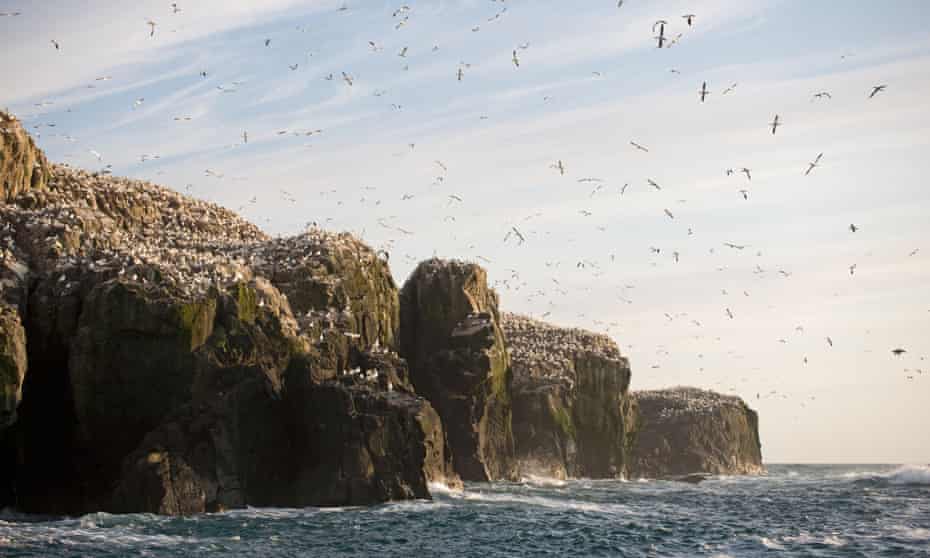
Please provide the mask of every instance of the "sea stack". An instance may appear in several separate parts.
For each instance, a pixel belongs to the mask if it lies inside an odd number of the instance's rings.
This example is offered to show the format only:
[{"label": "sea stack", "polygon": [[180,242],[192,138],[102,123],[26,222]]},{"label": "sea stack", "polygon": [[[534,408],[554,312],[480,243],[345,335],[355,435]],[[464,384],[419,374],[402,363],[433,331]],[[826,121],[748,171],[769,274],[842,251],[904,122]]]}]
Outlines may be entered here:
[{"label": "sea stack", "polygon": [[395,352],[399,297],[386,263],[372,249],[350,235],[313,230],[292,238],[272,239],[231,211],[149,183],[47,164],[16,120],[4,114],[0,171],[0,381],[3,431],[0,441],[0,505],[44,514],[79,514],[101,511],[183,514],[248,506],[354,505],[429,496],[428,482],[458,483],[451,468],[441,420],[429,402],[414,394],[405,363]]},{"label": "sea stack", "polygon": [[401,353],[409,362],[412,382],[417,392],[428,399],[442,417],[456,472],[465,480],[483,481],[513,478],[515,474],[513,457],[514,445],[511,423],[511,364],[500,322],[497,294],[487,286],[486,271],[476,264],[432,259],[419,264],[401,289]]},{"label": "sea stack", "polygon": [[628,390],[631,376],[629,363],[609,337],[580,329],[559,327],[519,315],[504,313],[502,323],[511,353],[514,372],[513,399],[513,421],[520,474],[564,478],[614,478],[626,476],[631,448],[635,435],[636,411]]},{"label": "sea stack", "polygon": [[764,473],[757,415],[741,398],[689,387],[678,387],[670,389],[634,392],[639,408],[639,430],[631,464],[631,474],[636,477],[657,478],[670,478],[697,473],[740,475]]}]

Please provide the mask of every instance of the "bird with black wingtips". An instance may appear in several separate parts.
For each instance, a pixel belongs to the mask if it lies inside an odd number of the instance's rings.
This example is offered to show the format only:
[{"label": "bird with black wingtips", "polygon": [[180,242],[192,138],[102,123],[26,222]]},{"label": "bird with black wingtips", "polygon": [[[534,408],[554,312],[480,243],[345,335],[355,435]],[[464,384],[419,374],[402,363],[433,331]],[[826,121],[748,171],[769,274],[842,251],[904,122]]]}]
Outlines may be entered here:
[{"label": "bird with black wingtips", "polygon": [[700,91],[699,89],[699,93],[701,102],[704,102],[706,97],[710,92],[707,89],[707,85],[705,80]]},{"label": "bird with black wingtips", "polygon": [[873,86],[873,88],[868,98],[870,99],[880,92],[884,91],[886,89],[887,85],[876,85],[878,86]]},{"label": "bird with black wingtips", "polygon": [[655,37],[658,42],[658,48],[662,48],[666,40],[664,32],[665,30],[665,25],[668,23],[664,20],[659,20],[654,23],[653,28],[652,27],[654,33],[657,26],[659,29],[659,34]]},{"label": "bird with black wingtips", "polygon": [[682,18],[686,20],[688,27],[692,27],[693,21],[696,16],[695,14],[684,14],[686,15],[682,15]]},{"label": "bird with black wingtips", "polygon": [[809,175],[812,170],[816,167],[817,167],[819,162],[823,155],[823,153],[820,153],[815,159],[814,161],[809,163],[809,166],[805,173],[805,176]]},{"label": "bird with black wingtips", "polygon": [[773,136],[776,132],[777,127],[781,125],[780,120],[779,114],[775,114],[773,121],[773,122],[769,123],[769,124],[772,128],[771,127]]}]

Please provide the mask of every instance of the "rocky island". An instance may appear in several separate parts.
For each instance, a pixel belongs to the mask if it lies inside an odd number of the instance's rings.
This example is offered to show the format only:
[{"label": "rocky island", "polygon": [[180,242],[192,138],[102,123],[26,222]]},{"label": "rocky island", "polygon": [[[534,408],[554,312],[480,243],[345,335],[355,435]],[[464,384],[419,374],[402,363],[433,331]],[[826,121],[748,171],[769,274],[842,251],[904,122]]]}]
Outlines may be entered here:
[{"label": "rocky island", "polygon": [[631,462],[631,474],[637,477],[675,477],[698,473],[742,475],[763,473],[761,446],[758,430],[758,416],[742,399],[696,388],[680,387],[663,390],[645,391],[633,393],[639,407],[639,425],[636,443]]},{"label": "rocky island", "polygon": [[[730,405],[705,414],[682,412],[667,420],[678,399],[630,394],[630,364],[608,337],[501,312],[484,270],[476,264],[435,259],[422,262],[398,290],[384,256],[352,236],[315,229],[289,238],[273,238],[228,210],[149,183],[49,163],[16,119],[0,112],[0,505],[35,513],[142,512],[182,515],[248,506],[297,506],[360,505],[399,499],[428,498],[430,482],[458,486],[465,481],[514,480],[526,474],[567,477],[665,476],[682,471],[753,473],[761,470],[755,414]],[[734,461],[728,444],[740,447]]]}]

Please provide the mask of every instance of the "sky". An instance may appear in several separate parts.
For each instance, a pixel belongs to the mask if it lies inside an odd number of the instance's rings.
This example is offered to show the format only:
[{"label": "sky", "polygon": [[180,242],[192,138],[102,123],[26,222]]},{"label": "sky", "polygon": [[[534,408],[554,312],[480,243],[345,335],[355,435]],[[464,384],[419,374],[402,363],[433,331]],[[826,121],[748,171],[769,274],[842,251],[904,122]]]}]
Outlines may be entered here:
[{"label": "sky", "polygon": [[[314,222],[329,229],[350,231],[391,254],[390,265],[400,286],[418,261],[434,256],[475,261],[486,267],[506,310],[609,334],[631,360],[634,390],[688,384],[742,396],[758,412],[766,462],[927,463],[930,457],[930,187],[930,36],[925,29],[930,3],[920,0],[859,3],[795,0],[616,1],[496,0],[179,0],[176,12],[169,1],[65,0],[0,0],[0,29],[0,104],[20,117],[52,160],[155,182],[235,209],[271,234],[295,235]],[[652,24],[666,19],[665,35],[675,43],[658,49]],[[874,85],[888,86],[869,99]],[[691,26],[680,16],[695,13]]]}]

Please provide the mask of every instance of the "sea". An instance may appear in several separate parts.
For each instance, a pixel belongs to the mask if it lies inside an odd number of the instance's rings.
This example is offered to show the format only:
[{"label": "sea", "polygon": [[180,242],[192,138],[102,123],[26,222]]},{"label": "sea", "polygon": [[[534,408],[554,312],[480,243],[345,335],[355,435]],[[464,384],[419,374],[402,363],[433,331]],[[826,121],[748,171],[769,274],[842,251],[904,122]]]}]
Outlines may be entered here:
[{"label": "sea", "polygon": [[709,557],[881,557],[930,557],[930,466],[769,465],[767,475],[756,477],[715,477],[696,485],[667,481],[569,480],[528,478],[512,483],[468,484],[461,492],[434,485],[432,500],[398,502],[368,507],[284,509],[247,509],[189,517],[163,517],[145,514],[117,515],[98,513],[72,518],[26,516],[7,509],[0,516],[0,557],[182,557],[221,556],[287,557],[398,556],[420,558],[435,556],[476,557],[556,556]]}]

